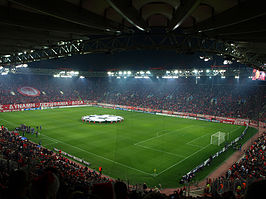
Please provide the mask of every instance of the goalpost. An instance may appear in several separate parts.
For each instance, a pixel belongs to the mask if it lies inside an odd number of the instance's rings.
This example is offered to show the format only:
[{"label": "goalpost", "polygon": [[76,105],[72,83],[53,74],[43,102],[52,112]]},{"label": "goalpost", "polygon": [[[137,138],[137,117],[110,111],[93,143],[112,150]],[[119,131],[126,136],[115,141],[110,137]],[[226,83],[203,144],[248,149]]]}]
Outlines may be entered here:
[{"label": "goalpost", "polygon": [[221,146],[219,145],[225,141],[226,133],[222,132],[218,131],[220,132],[214,133],[216,134],[211,135],[211,144]]}]

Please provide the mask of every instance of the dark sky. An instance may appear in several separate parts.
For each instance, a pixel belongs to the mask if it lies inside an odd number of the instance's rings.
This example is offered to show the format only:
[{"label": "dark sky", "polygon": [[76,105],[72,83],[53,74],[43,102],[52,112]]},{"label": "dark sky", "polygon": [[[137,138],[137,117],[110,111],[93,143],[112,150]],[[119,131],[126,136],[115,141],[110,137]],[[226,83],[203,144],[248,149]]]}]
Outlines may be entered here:
[{"label": "dark sky", "polygon": [[[111,54],[101,53],[82,55],[76,55],[69,57],[49,60],[36,62],[30,64],[29,67],[44,68],[69,68],[81,70],[85,71],[90,70],[98,70],[102,71],[109,69],[119,69],[142,70],[154,68],[163,68],[167,69],[174,68],[200,68],[202,67],[206,68],[212,65],[223,65],[223,58],[214,55],[212,60],[205,62],[198,57],[205,54],[201,53],[187,54],[178,54],[174,51],[163,51],[155,50],[153,51],[128,51],[118,52]],[[236,62],[233,62],[235,67],[244,66]]]}]

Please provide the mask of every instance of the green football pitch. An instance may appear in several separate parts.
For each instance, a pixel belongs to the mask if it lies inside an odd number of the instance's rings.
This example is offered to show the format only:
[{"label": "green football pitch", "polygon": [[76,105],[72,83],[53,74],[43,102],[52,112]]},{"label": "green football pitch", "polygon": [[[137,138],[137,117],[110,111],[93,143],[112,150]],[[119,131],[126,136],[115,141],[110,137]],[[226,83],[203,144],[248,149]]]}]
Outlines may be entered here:
[{"label": "green football pitch", "polygon": [[[77,108],[65,108],[18,112],[0,113],[0,122],[5,125],[11,130],[23,124],[33,126],[42,126],[41,135],[37,137],[29,134],[25,134],[29,139],[37,143],[41,140],[43,146],[52,149],[55,147],[91,163],[91,167],[96,169],[101,166],[105,175],[115,178],[126,180],[133,184],[146,182],[150,186],[154,186],[160,184],[164,187],[177,187],[181,177],[208,158],[222,147],[217,146],[210,144],[210,139],[211,135],[219,131],[223,132],[227,134],[227,139],[231,140],[239,136],[243,131],[245,127],[235,125],[216,123],[163,116],[142,113],[100,108],[96,107],[79,107]],[[125,120],[123,122],[115,124],[91,124],[82,122],[80,117],[92,114],[110,114],[122,116]],[[196,176],[196,180],[202,179],[217,167],[233,153],[233,148],[213,161],[212,165],[205,168]],[[256,133],[255,129],[249,128],[247,134],[242,142],[246,140]]]}]

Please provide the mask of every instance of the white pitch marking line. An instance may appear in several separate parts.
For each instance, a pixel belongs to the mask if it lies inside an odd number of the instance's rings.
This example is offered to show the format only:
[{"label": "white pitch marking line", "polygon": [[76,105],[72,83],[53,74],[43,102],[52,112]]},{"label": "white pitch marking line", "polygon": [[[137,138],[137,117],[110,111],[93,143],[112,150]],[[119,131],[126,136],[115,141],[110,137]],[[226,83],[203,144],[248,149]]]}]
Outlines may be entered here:
[{"label": "white pitch marking line", "polygon": [[[173,167],[174,167],[181,163],[187,159],[194,155],[200,151],[201,151],[206,148],[210,145],[212,144],[209,144],[199,150],[190,155],[184,159],[180,161],[166,169],[155,175],[157,176],[172,168]],[[240,126],[240,127],[229,132],[230,133],[231,133],[237,130],[243,126]]]},{"label": "white pitch marking line", "polygon": [[208,145],[199,150],[188,156],[182,160],[181,160],[173,165],[165,169],[156,175],[157,176],[174,167],[181,163],[192,156],[201,151],[211,145],[209,143]]},{"label": "white pitch marking line", "polygon": [[135,145],[139,147],[140,147],[151,150],[164,153],[174,156],[184,158],[187,156],[184,156],[180,155],[165,151],[157,149],[156,149],[149,147],[138,144],[133,144]]},{"label": "white pitch marking line", "polygon": [[190,144],[189,145],[193,142],[208,135],[210,134],[206,134],[204,135],[203,135],[192,140],[186,143],[186,144]]},{"label": "white pitch marking line", "polygon": [[185,143],[188,145],[195,147],[203,148],[203,146],[191,144]]},{"label": "white pitch marking line", "polygon": [[163,136],[171,133],[180,131],[187,128],[191,128],[191,126],[189,126],[179,129],[174,130],[164,134],[157,136],[149,138],[145,140],[143,140],[139,142],[135,143],[135,145],[140,145],[138,144],[143,143],[149,141],[153,139],[155,139],[159,137],[162,137]]},{"label": "white pitch marking line", "polygon": [[231,131],[227,132],[228,133],[232,133],[238,130],[244,126],[239,126],[239,127]]},{"label": "white pitch marking line", "polygon": [[160,132],[163,132],[168,130],[166,129],[162,130],[156,132],[156,136],[158,137]]},{"label": "white pitch marking line", "polygon": [[41,146],[45,147],[51,145],[57,144],[59,142],[52,141],[53,143],[42,145]]},{"label": "white pitch marking line", "polygon": [[135,168],[129,166],[118,162],[112,160],[96,154],[85,150],[80,148],[64,142],[56,139],[54,138],[52,138],[46,135],[42,135],[45,136],[57,141],[58,142],[60,142],[64,144],[72,147],[84,152],[95,156],[106,160],[114,163],[125,167],[139,172],[143,173],[147,175],[154,176],[153,174],[149,173],[146,172]]}]

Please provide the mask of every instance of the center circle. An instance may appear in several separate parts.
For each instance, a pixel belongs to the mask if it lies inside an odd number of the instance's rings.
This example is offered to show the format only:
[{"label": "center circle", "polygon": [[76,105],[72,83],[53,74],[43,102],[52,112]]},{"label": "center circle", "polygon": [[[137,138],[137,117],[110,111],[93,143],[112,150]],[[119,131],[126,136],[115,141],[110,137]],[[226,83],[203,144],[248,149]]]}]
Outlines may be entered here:
[{"label": "center circle", "polygon": [[115,123],[120,122],[124,120],[124,118],[120,116],[110,115],[86,115],[88,116],[84,116],[80,119],[84,122],[95,123]]}]

